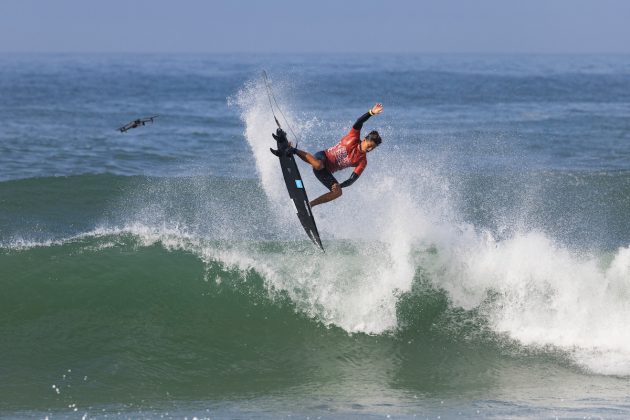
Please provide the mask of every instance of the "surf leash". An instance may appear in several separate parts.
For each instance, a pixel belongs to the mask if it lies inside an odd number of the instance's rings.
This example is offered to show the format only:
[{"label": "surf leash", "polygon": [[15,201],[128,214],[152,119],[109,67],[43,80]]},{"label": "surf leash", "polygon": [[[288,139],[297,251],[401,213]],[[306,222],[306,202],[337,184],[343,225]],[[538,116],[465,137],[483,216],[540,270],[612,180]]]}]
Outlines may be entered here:
[{"label": "surf leash", "polygon": [[[296,141],[295,148],[297,148],[299,143],[299,139],[290,125],[288,120],[282,111],[277,101],[270,84],[267,74],[265,70],[262,71],[268,98],[270,105],[271,110],[278,128],[282,128],[278,120],[274,111],[274,102],[275,106],[283,118],[287,126],[293,135]],[[273,98],[273,103],[272,102]]]}]

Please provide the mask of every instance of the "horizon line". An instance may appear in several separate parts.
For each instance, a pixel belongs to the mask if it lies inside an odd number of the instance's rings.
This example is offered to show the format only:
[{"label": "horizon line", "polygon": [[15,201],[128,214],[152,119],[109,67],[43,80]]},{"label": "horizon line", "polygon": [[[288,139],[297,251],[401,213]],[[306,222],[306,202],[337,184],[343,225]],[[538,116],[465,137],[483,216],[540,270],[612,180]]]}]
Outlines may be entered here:
[{"label": "horizon line", "polygon": [[156,55],[160,54],[169,55],[356,55],[470,55],[528,55],[549,56],[553,55],[564,56],[623,55],[630,55],[630,51],[622,52],[617,51],[581,52],[553,52],[519,51],[446,51],[376,51],[372,52],[342,51],[331,52],[329,51],[265,51],[261,52],[243,51],[24,51],[0,50],[0,54],[39,54],[43,55],[47,54],[56,55],[70,54],[101,55],[113,54],[120,55],[130,55],[134,54],[143,55]]}]

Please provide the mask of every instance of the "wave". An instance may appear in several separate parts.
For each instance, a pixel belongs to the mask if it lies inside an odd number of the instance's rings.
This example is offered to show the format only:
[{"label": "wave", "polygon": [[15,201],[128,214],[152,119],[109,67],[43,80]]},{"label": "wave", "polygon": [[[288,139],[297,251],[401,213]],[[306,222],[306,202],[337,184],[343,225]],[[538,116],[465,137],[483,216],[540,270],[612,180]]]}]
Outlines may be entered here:
[{"label": "wave", "polygon": [[[41,331],[58,329],[57,315],[68,328],[61,337],[98,337],[90,343],[101,343],[116,337],[114,353],[130,351],[139,355],[136,361],[154,357],[168,364],[182,348],[173,343],[190,340],[195,358],[203,360],[206,346],[226,359],[223,368],[229,370],[231,354],[255,346],[265,325],[282,338],[267,342],[268,355],[285,352],[291,360],[300,358],[289,347],[308,335],[311,344],[321,337],[323,346],[347,345],[357,336],[372,350],[375,342],[406,340],[418,344],[420,353],[434,340],[446,340],[451,350],[479,343],[499,354],[515,346],[548,354],[561,353],[584,370],[609,375],[630,375],[630,340],[624,332],[630,315],[630,254],[623,222],[627,214],[628,172],[600,175],[558,173],[506,178],[505,174],[461,175],[449,166],[449,155],[410,155],[397,146],[379,148],[370,158],[369,170],[338,200],[313,210],[327,251],[324,255],[310,245],[290,208],[275,159],[268,151],[274,128],[262,79],[249,82],[230,102],[240,110],[259,180],[227,179],[196,174],[175,178],[116,177],[105,175],[0,182],[0,194],[6,198],[0,218],[0,281],[7,294],[2,306],[15,308],[2,314],[5,332],[17,343],[13,355],[19,357]],[[314,118],[303,124],[292,123],[307,148],[320,149],[326,140],[315,135],[320,132],[340,132],[342,124],[328,125]],[[574,207],[568,224],[559,223],[568,216],[564,198],[578,204],[582,186],[596,206]],[[611,240],[584,245],[570,230],[559,235],[567,225]],[[307,169],[303,170],[304,182],[312,197],[324,191]],[[279,97],[291,97],[282,83],[273,83]],[[284,109],[289,121],[297,121],[294,103]],[[396,131],[386,125],[379,128],[388,141]],[[148,344],[131,342],[134,335],[144,336]],[[170,337],[163,343],[159,333],[164,328]],[[150,348],[174,349],[160,355]]]},{"label": "wave", "polygon": [[[487,343],[500,353],[513,348],[514,344],[552,354],[560,352],[588,371],[614,375],[629,375],[627,339],[623,333],[628,314],[628,280],[630,273],[630,247],[601,258],[575,255],[552,244],[544,235],[532,233],[502,243],[467,231],[467,247],[414,247],[410,287],[403,289],[391,273],[396,273],[396,261],[372,258],[373,244],[336,240],[328,243],[326,256],[313,249],[308,242],[242,242],[208,241],[174,229],[136,225],[115,229],[100,229],[58,241],[4,244],[0,250],[1,274],[5,299],[2,325],[9,329],[20,328],[21,341],[12,337],[13,352],[32,347],[32,341],[57,315],[63,320],[53,330],[60,340],[81,336],[82,345],[106,342],[109,336],[127,337],[131,332],[124,326],[131,318],[140,323],[132,328],[157,328],[171,323],[174,331],[182,328],[193,336],[215,337],[221,345],[202,343],[206,351],[229,353],[244,342],[259,347],[248,334],[264,323],[290,343],[305,330],[320,331],[321,339],[335,341],[349,332],[423,342],[441,337],[453,346]],[[235,333],[240,337],[237,341],[227,337]],[[274,341],[267,350],[283,344]],[[157,349],[163,344],[144,343]],[[234,328],[226,337],[224,328]],[[166,352],[160,358],[173,357]]]}]

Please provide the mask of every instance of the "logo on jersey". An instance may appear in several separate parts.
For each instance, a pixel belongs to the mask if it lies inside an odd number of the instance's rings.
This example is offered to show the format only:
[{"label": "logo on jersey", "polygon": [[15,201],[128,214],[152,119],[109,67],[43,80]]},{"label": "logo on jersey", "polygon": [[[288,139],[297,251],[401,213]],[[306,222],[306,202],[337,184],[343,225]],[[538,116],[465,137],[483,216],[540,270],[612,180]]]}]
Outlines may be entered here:
[{"label": "logo on jersey", "polygon": [[329,152],[334,155],[336,164],[339,169],[342,169],[352,165],[348,155],[347,151],[345,147],[341,145],[337,145],[329,149]]}]

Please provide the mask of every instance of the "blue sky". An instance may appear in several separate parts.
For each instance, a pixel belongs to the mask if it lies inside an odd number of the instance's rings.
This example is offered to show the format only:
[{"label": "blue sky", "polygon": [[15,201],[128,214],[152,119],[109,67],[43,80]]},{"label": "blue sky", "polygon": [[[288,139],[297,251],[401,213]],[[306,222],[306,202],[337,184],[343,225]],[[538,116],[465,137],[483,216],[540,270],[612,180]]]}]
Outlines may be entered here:
[{"label": "blue sky", "polygon": [[366,53],[384,52],[443,53],[630,53],[630,1],[624,0],[380,0],[207,0],[150,0],[0,0],[0,52],[128,52],[231,53],[248,52],[271,53],[355,52]]}]

